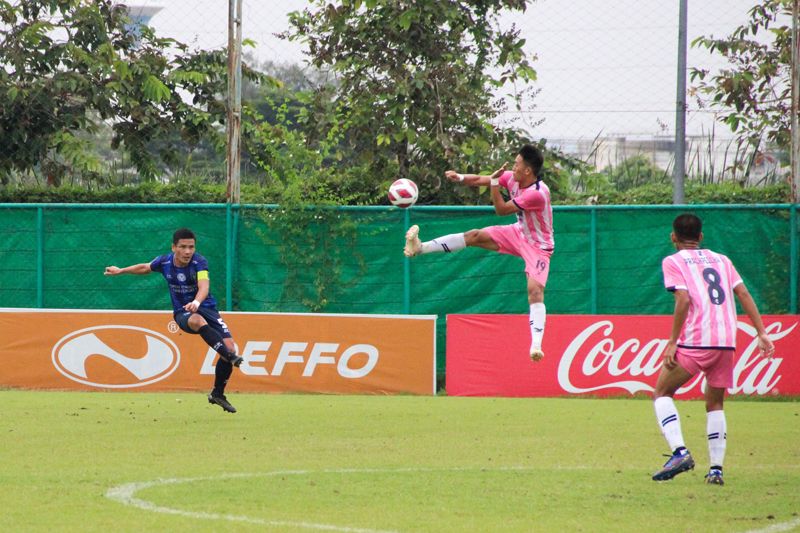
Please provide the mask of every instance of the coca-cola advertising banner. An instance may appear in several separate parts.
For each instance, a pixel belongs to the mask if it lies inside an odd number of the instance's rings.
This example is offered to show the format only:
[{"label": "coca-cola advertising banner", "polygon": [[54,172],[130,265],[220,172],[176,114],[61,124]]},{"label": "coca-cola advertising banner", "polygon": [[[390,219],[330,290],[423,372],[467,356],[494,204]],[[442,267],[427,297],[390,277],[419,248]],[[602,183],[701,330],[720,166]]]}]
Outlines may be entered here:
[{"label": "coca-cola advertising banner", "polygon": [[[446,379],[448,395],[465,396],[543,397],[572,395],[621,396],[652,392],[662,363],[662,355],[672,324],[672,316],[578,315],[548,315],[543,346],[545,358],[535,364],[529,358],[530,335],[528,315],[471,315],[447,315],[447,346]],[[746,317],[739,317],[737,345],[734,367],[734,384],[728,393],[754,395],[800,395],[800,315],[765,315],[763,319],[768,333],[776,347],[774,359],[759,356],[755,330]],[[701,398],[706,384],[701,373],[688,381],[677,393],[678,398]]]}]

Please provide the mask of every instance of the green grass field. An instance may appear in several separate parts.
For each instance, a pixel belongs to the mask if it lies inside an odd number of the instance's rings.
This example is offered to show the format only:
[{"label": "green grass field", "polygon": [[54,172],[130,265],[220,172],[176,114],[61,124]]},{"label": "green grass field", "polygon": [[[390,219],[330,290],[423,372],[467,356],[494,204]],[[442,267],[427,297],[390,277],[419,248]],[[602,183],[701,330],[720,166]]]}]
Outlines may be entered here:
[{"label": "green grass field", "polygon": [[663,484],[651,481],[650,475],[662,465],[667,448],[658,430],[650,400],[526,399],[293,395],[229,395],[240,412],[231,416],[208,404],[201,393],[75,393],[0,391],[0,433],[2,437],[0,495],[4,531],[441,531],[800,531],[800,402],[734,401],[727,403],[728,439],[725,487],[705,486],[702,479],[708,465],[703,402],[678,402],[687,443],[698,461],[698,468]]}]

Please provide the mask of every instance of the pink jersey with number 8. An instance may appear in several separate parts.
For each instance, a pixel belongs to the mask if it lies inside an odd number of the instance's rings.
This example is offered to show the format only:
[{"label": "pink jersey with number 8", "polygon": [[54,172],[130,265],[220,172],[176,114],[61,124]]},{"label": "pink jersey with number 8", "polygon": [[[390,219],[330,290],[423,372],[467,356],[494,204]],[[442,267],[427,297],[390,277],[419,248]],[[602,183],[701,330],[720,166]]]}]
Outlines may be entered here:
[{"label": "pink jersey with number 8", "polygon": [[684,249],[665,258],[662,263],[665,287],[670,291],[683,289],[688,292],[690,303],[688,314],[678,341],[678,346],[689,348],[722,348],[735,349],[736,343],[737,321],[735,300],[733,290],[742,280],[729,258],[707,249]]}]

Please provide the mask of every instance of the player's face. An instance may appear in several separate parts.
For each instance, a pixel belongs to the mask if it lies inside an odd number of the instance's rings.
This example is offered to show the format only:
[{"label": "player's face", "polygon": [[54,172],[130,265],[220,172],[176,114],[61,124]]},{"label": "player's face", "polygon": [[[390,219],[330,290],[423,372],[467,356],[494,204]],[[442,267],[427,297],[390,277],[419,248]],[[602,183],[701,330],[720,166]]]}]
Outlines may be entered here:
[{"label": "player's face", "polygon": [[518,182],[522,182],[529,178],[533,175],[531,167],[525,162],[521,155],[517,155],[512,170],[514,179]]},{"label": "player's face", "polygon": [[174,254],[175,260],[178,266],[184,266],[188,264],[195,252],[195,239],[181,239],[171,247]]}]

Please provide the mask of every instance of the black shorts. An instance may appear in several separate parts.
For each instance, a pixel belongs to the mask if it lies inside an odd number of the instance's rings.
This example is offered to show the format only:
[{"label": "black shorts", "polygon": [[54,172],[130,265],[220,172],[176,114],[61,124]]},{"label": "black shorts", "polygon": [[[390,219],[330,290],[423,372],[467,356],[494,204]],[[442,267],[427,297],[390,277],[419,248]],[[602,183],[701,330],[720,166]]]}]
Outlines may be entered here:
[{"label": "black shorts", "polygon": [[[196,313],[201,315],[212,329],[216,330],[223,338],[231,338],[232,336],[228,328],[216,308],[202,307],[201,305]],[[176,322],[183,331],[192,334],[197,334],[198,332],[191,329],[188,324],[188,320],[193,313],[185,310],[174,313],[174,318]]]}]

